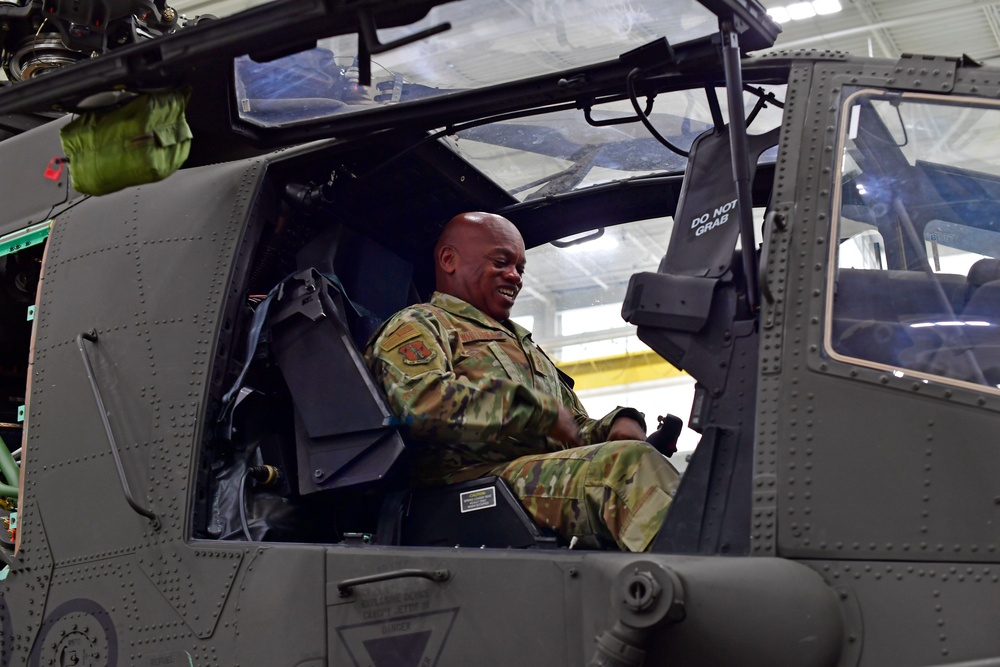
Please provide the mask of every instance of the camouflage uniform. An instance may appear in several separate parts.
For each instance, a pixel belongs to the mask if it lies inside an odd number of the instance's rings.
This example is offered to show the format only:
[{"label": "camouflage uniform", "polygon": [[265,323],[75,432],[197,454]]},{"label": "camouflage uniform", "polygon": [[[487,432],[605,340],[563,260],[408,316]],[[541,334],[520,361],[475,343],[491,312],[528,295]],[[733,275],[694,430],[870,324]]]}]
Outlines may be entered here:
[{"label": "camouflage uniform", "polygon": [[[435,292],[429,304],[416,304],[394,315],[373,338],[366,349],[366,361],[414,443],[414,482],[427,485],[457,482],[492,474],[504,477],[538,524],[549,526],[566,539],[577,536],[592,544],[600,538],[612,539],[622,548],[638,552],[647,548],[663,520],[679,477],[667,460],[647,444],[634,441],[604,442],[616,416],[630,416],[642,423],[644,417],[632,408],[618,408],[600,420],[590,419],[575,394],[562,382],[553,363],[531,340],[529,332],[510,320],[505,327],[461,299]],[[556,422],[560,405],[573,411],[585,446],[572,448],[545,436]]]}]

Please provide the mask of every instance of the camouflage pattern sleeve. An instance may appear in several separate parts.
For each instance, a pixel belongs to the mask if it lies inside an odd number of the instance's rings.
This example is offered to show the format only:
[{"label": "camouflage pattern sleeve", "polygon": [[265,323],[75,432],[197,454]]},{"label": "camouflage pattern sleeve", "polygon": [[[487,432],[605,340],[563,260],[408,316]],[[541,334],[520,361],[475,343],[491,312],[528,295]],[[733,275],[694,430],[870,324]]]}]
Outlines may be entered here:
[{"label": "camouflage pattern sleeve", "polygon": [[[508,448],[517,440],[524,448],[523,454],[550,450],[545,435],[556,421],[559,405],[559,398],[532,389],[496,370],[497,365],[488,353],[465,357],[456,333],[447,329],[430,310],[417,306],[402,311],[392,318],[368,345],[365,356],[369,367],[385,392],[390,408],[401,420],[413,439],[443,443],[462,443],[471,450],[501,444]],[[456,365],[462,365],[461,373],[456,374]]]},{"label": "camouflage pattern sleeve", "polygon": [[[645,431],[646,427],[644,414],[633,408],[619,406],[600,419],[591,419],[575,393],[564,381],[560,381],[560,399],[564,406],[572,411],[580,431],[583,444],[588,445],[606,442],[613,422],[620,416],[629,417],[637,421]],[[551,364],[551,360],[542,352],[546,360]]]},{"label": "camouflage pattern sleeve", "polygon": [[645,431],[646,427],[643,413],[633,408],[619,406],[600,419],[592,419],[587,414],[575,393],[567,387],[563,389],[563,402],[574,414],[581,433],[581,437],[584,445],[588,445],[606,442],[613,422],[620,416],[632,418],[639,422]]},{"label": "camouflage pattern sleeve", "polygon": [[581,436],[585,444],[594,444],[608,441],[609,432],[614,421],[619,417],[630,417],[639,423],[645,432],[646,428],[644,414],[633,408],[619,406],[599,420],[588,419],[586,423],[581,425]]}]

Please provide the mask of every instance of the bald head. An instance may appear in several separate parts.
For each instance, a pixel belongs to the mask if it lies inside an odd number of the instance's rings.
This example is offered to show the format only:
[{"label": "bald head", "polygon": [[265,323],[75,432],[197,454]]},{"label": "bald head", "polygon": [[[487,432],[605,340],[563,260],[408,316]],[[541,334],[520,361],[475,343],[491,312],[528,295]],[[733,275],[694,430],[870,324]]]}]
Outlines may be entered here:
[{"label": "bald head", "polygon": [[437,290],[462,299],[500,322],[507,319],[522,284],[521,277],[525,264],[525,250],[523,240],[516,227],[507,219],[495,214],[472,212],[457,215],[446,224],[435,247],[436,276]]}]

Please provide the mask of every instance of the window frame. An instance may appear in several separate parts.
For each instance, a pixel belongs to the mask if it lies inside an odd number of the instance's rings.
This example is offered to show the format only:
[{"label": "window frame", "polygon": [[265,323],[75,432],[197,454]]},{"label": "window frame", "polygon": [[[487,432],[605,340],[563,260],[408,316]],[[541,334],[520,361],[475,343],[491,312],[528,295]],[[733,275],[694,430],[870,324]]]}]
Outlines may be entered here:
[{"label": "window frame", "polygon": [[822,347],[824,356],[834,361],[853,366],[859,366],[889,373],[899,378],[905,378],[924,383],[934,382],[980,393],[985,392],[1000,396],[1000,387],[972,382],[918,370],[911,369],[844,354],[835,350],[833,344],[834,303],[837,290],[837,281],[839,273],[838,258],[840,250],[839,233],[842,223],[842,210],[844,183],[844,158],[851,122],[851,107],[858,98],[891,95],[897,96],[900,101],[923,101],[946,106],[959,107],[964,106],[991,107],[1000,112],[1000,101],[970,96],[945,96],[922,93],[893,91],[874,87],[861,87],[845,90],[840,103],[840,116],[837,126],[838,130],[835,155],[835,168],[831,170],[832,204],[830,219],[826,277]]}]

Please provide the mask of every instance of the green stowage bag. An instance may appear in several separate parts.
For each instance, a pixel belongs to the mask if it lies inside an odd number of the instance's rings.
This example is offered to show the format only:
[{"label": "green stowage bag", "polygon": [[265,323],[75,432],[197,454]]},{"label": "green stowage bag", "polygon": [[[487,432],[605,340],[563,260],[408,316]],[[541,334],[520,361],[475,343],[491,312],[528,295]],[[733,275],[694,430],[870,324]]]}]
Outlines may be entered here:
[{"label": "green stowage bag", "polygon": [[86,112],[62,128],[60,133],[63,149],[68,157],[73,188],[83,194],[102,195],[128,187],[162,180],[178,169],[188,157],[192,135],[183,113],[191,90],[180,89],[171,91],[143,94],[118,107]]}]

